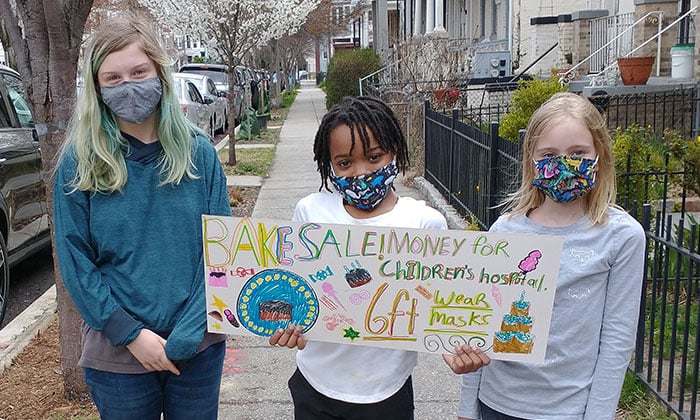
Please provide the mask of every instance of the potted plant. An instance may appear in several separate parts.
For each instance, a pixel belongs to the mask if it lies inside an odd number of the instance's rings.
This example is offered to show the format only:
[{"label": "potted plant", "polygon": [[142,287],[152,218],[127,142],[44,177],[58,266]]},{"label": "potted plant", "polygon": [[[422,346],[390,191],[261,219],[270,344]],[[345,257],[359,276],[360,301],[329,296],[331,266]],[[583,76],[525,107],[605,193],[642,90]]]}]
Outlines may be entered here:
[{"label": "potted plant", "polygon": [[651,74],[655,58],[655,56],[652,55],[648,56],[640,56],[618,57],[617,60],[618,67],[622,81],[624,85],[642,85],[646,84]]},{"label": "potted plant", "polygon": [[570,70],[573,63],[573,56],[572,52],[567,52],[563,54],[565,64],[561,62],[562,66],[554,67],[550,70],[552,75],[565,75]]},{"label": "potted plant", "polygon": [[434,89],[433,92],[435,99],[438,104],[443,104],[446,106],[452,106],[456,103],[459,98],[460,94],[460,88],[440,88],[438,89]]}]

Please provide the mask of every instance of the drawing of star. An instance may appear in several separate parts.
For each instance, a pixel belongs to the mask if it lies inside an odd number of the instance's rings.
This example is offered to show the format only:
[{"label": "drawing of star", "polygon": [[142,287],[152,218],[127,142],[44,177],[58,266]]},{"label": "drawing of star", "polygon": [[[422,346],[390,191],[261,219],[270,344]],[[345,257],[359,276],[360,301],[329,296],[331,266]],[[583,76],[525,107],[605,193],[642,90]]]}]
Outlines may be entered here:
[{"label": "drawing of star", "polygon": [[352,342],[354,339],[359,338],[360,334],[359,332],[355,330],[351,327],[348,328],[343,330],[344,334],[343,337],[350,338]]},{"label": "drawing of star", "polygon": [[219,323],[214,323],[213,322],[212,327],[218,331],[219,329],[220,331],[222,327],[221,326]]},{"label": "drawing of star", "polygon": [[228,305],[225,303],[215,295],[212,295],[213,299],[213,303],[211,305],[216,307],[218,308],[220,313],[223,313],[224,310]]}]

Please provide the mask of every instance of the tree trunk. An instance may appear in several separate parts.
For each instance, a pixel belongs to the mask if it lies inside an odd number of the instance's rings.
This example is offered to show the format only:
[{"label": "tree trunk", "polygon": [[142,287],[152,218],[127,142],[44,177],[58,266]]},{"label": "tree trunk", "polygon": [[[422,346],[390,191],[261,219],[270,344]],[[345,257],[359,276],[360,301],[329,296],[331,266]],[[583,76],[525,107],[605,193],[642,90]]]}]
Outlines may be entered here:
[{"label": "tree trunk", "polygon": [[[52,0],[13,2],[17,9],[7,0],[0,0],[0,10],[23,82],[31,103],[36,129],[40,142],[44,181],[46,185],[49,216],[49,222],[53,230],[53,170],[57,153],[65,137],[65,129],[71,116],[76,94],[76,83],[77,65],[85,22],[92,6],[93,0]],[[57,294],[62,365],[66,396],[72,399],[85,399],[88,395],[88,390],[83,378],[81,369],[77,365],[80,354],[80,331],[81,319],[64,287],[57,264],[54,245],[54,268]]]}]

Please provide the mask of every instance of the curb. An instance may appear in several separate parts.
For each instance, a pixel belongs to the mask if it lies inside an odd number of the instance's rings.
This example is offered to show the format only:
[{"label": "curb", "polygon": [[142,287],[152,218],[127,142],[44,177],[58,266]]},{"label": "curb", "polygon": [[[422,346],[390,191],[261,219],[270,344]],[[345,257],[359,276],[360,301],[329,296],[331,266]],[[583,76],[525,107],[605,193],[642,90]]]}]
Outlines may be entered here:
[{"label": "curb", "polygon": [[416,188],[426,197],[426,201],[433,207],[442,213],[446,218],[449,229],[465,230],[469,227],[465,221],[438,191],[433,185],[424,178],[420,176],[414,178],[413,182]]},{"label": "curb", "polygon": [[[226,135],[222,140],[215,144],[215,148],[218,154],[222,149],[228,145],[229,139],[229,135]],[[237,131],[239,126],[237,126],[234,131],[234,137],[237,133]]]},{"label": "curb", "polygon": [[56,319],[56,311],[57,307],[56,296],[56,286],[53,285],[40,297],[36,300],[8,324],[0,330],[0,374],[11,365],[13,361],[38,334],[46,330],[51,323]]}]

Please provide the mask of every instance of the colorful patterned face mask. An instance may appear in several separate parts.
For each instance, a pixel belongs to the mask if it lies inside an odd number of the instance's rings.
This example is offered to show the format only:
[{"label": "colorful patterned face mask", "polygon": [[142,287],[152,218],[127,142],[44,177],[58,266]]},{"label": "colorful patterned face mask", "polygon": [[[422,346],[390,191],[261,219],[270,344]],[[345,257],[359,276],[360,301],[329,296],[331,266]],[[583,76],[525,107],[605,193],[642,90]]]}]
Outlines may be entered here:
[{"label": "colorful patterned face mask", "polygon": [[336,176],[331,169],[330,179],[332,184],[343,197],[346,202],[362,210],[371,211],[380,203],[387,193],[398,173],[397,165],[393,161],[371,173],[359,176]]},{"label": "colorful patterned face mask", "polygon": [[549,196],[552,200],[562,203],[567,203],[585,195],[594,188],[595,174],[595,169],[598,159],[578,158],[562,155],[564,156],[549,157],[534,162],[536,166],[537,174],[532,184]]}]

